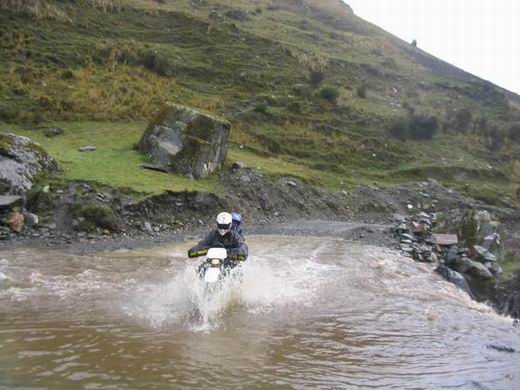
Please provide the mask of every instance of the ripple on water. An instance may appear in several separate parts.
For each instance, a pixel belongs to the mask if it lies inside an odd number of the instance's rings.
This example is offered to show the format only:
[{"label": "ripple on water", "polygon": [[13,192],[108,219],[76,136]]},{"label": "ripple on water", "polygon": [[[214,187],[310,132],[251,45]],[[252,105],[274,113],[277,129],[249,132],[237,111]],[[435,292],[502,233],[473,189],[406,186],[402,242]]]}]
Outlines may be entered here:
[{"label": "ripple on water", "polygon": [[244,266],[242,272],[228,279],[222,290],[207,297],[196,273],[197,263],[183,258],[189,243],[153,251],[137,251],[78,256],[52,252],[14,252],[8,254],[10,261],[0,262],[0,379],[0,386],[109,388],[198,387],[344,387],[416,388],[461,387],[514,388],[519,386],[520,353],[503,353],[489,348],[490,343],[504,345],[520,351],[518,333],[511,326],[511,320],[496,315],[488,306],[475,302],[454,286],[441,280],[427,265],[415,263],[388,250],[324,238],[264,237],[248,237],[253,256]]}]

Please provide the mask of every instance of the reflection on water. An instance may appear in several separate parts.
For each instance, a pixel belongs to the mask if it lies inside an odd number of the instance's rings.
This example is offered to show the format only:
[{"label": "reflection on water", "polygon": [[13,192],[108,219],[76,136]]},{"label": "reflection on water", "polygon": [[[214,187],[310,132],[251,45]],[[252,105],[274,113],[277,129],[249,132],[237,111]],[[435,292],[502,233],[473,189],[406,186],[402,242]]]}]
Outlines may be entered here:
[{"label": "reflection on water", "polygon": [[[207,295],[195,272],[198,263],[184,258],[190,242],[151,251],[78,255],[28,250],[0,254],[0,386],[50,388],[166,388],[174,386],[203,387],[293,387],[474,388],[520,388],[520,335],[509,319],[497,316],[487,306],[473,302],[466,295],[433,274],[427,265],[415,263],[388,250],[349,243],[336,239],[257,236],[248,239],[253,255],[240,272],[228,280],[220,291]],[[514,348],[516,352],[508,353],[489,348],[490,344]]]}]

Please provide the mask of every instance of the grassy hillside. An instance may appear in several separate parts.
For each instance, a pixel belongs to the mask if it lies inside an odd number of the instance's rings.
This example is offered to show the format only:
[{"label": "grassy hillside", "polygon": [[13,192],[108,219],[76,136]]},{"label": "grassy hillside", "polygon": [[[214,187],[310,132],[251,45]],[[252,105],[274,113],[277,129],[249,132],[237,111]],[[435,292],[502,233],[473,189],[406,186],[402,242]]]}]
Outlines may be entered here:
[{"label": "grassy hillside", "polygon": [[[351,184],[377,182],[381,184],[433,177],[457,188],[492,201],[514,202],[518,178],[515,162],[520,154],[520,130],[514,130],[520,119],[520,98],[436,59],[355,16],[352,10],[340,1],[289,0],[281,2],[241,0],[156,0],[79,0],[73,1],[9,0],[0,4],[0,70],[0,129],[23,126],[24,132],[41,141],[61,162],[73,168],[65,173],[66,179],[85,179],[154,192],[170,188],[215,188],[216,180],[196,184],[180,177],[124,175],[124,170],[138,169],[141,158],[131,150],[148,120],[164,101],[174,101],[226,116],[233,123],[231,159],[240,159],[273,175],[292,175],[332,188],[342,188]],[[76,153],[76,143],[104,144],[120,146],[121,153],[108,152],[102,156],[117,174],[104,171]],[[49,140],[40,135],[37,128],[58,123],[66,129],[66,137]]]}]

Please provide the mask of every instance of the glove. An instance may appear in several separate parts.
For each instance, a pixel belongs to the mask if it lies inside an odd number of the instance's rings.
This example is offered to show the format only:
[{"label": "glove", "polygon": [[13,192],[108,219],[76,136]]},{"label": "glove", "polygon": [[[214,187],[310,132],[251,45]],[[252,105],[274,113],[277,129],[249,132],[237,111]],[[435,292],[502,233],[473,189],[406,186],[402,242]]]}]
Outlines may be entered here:
[{"label": "glove", "polygon": [[209,249],[202,249],[200,250],[195,251],[189,250],[188,252],[188,256],[189,258],[193,258],[203,256],[207,254],[208,250]]},{"label": "glove", "polygon": [[235,261],[244,261],[248,258],[246,256],[242,255],[230,255],[232,256],[228,256],[228,259]]}]

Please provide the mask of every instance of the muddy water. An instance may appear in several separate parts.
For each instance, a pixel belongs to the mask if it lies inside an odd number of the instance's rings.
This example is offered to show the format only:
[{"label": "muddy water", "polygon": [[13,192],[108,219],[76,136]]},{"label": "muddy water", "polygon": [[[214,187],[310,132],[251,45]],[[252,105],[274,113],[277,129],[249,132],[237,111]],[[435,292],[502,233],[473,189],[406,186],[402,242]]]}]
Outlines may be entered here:
[{"label": "muddy water", "polygon": [[[161,388],[189,387],[310,388],[380,387],[385,388],[520,388],[520,332],[512,327],[510,319],[499,317],[484,305],[475,303],[453,286],[436,277],[427,266],[415,263],[388,250],[345,242],[339,239],[258,236],[249,238],[252,256],[239,277],[231,278],[220,292],[207,297],[195,274],[196,262],[186,260],[184,254],[190,242],[155,250],[77,255],[30,250],[0,253],[0,387],[58,388]],[[517,352],[499,352],[488,345],[512,347]]]}]

